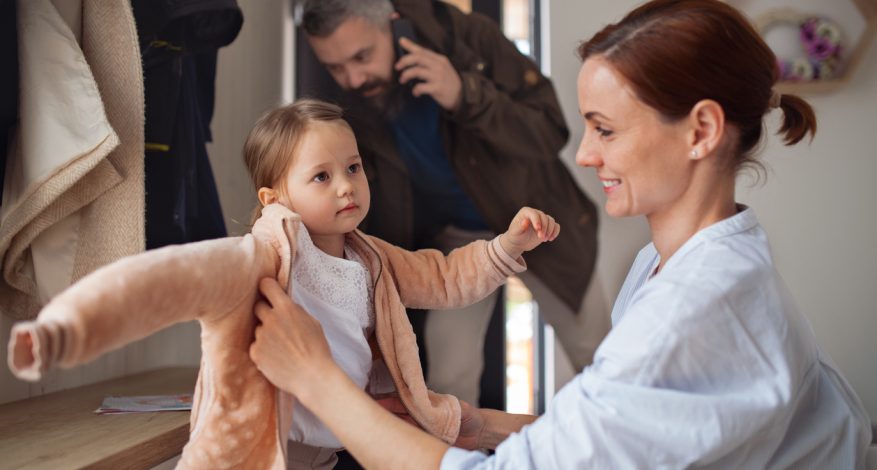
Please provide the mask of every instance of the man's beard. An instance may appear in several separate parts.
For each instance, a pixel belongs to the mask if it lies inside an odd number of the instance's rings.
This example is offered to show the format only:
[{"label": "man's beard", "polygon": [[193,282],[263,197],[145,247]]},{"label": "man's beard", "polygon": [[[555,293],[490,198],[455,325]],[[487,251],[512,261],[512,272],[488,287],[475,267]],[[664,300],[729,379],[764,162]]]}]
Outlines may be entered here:
[{"label": "man's beard", "polygon": [[[391,81],[375,80],[365,83],[358,88],[348,91],[355,101],[365,105],[379,113],[386,120],[391,121],[396,119],[401,113],[409,102],[414,99],[409,86],[398,84],[398,74],[394,72]],[[378,87],[384,87],[384,91],[372,97],[363,96],[367,91]]]}]

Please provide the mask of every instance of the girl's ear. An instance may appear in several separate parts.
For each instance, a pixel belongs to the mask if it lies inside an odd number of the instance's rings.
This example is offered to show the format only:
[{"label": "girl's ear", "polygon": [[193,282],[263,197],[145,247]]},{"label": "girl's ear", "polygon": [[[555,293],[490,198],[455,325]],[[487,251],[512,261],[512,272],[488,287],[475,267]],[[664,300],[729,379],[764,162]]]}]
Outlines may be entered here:
[{"label": "girl's ear", "polygon": [[701,159],[713,153],[719,146],[722,140],[725,130],[725,119],[724,112],[720,104],[716,101],[707,99],[699,102],[693,107],[689,115],[689,121],[691,125],[691,131],[689,140],[689,144],[691,148],[691,157],[694,159]]},{"label": "girl's ear", "polygon": [[277,194],[274,189],[265,187],[260,187],[257,193],[259,201],[263,207],[273,203],[277,202]]}]

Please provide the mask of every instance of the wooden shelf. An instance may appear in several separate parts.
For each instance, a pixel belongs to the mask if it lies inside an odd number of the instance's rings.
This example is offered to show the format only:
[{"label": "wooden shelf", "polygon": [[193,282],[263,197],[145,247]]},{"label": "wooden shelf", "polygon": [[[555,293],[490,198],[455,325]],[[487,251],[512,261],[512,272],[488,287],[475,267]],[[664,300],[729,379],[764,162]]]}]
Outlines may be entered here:
[{"label": "wooden shelf", "polygon": [[189,437],[189,412],[177,411],[112,415],[99,415],[94,413],[106,395],[126,396],[189,393],[193,392],[198,368],[166,368],[0,405],[0,467],[9,468],[48,469],[94,467],[107,468],[148,469],[179,454]]},{"label": "wooden shelf", "polygon": [[848,82],[849,75],[845,74],[841,78],[824,80],[820,80],[805,82],[779,81],[776,86],[777,91],[784,94],[788,94],[799,95],[811,93],[825,93],[833,91],[839,88]]}]

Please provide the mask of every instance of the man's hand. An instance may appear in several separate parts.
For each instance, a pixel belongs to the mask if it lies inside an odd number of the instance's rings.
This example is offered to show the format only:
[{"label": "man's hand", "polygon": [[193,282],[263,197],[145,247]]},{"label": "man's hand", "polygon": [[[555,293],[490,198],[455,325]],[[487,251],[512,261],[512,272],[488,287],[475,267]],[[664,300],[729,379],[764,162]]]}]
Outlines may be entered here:
[{"label": "man's hand", "polygon": [[255,305],[254,311],[261,323],[255,328],[255,340],[250,347],[250,356],[257,367],[275,386],[302,399],[307,393],[306,387],[310,386],[319,387],[320,378],[328,371],[337,368],[333,360],[320,323],[299,306],[293,302],[274,278],[263,278],[259,284],[259,290],[265,298]]},{"label": "man's hand", "polygon": [[516,257],[524,252],[532,250],[543,242],[552,241],[557,237],[560,231],[560,225],[550,216],[539,210],[527,207],[523,207],[515,216],[506,232],[500,236],[500,242],[504,250],[511,256]]},{"label": "man's hand", "polygon": [[418,79],[422,82],[413,87],[412,92],[414,96],[429,95],[445,110],[454,111],[459,107],[462,95],[462,82],[460,76],[447,57],[421,46],[406,38],[400,38],[399,43],[408,53],[401,57],[395,65],[395,69],[400,72],[399,83],[404,84],[413,79]]}]

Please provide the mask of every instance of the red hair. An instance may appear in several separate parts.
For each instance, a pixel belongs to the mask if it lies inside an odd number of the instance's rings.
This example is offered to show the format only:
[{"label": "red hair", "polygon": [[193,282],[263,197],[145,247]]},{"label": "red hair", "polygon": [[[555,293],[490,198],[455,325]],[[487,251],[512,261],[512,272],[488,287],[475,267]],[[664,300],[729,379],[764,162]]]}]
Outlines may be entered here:
[{"label": "red hair", "polygon": [[[686,116],[697,102],[706,99],[714,100],[722,106],[727,121],[740,130],[733,165],[735,171],[746,164],[760,165],[752,156],[763,135],[763,117],[769,109],[774,86],[779,76],[776,57],[749,22],[736,9],[719,0],[653,0],[633,10],[618,23],[607,26],[577,48],[582,61],[598,55],[612,65],[631,85],[639,99],[662,114],[667,121],[675,121]],[[793,95],[782,95],[779,105],[785,115],[780,132],[787,146],[797,143],[808,133],[813,137],[816,130],[816,119],[812,108],[805,100]]]}]

